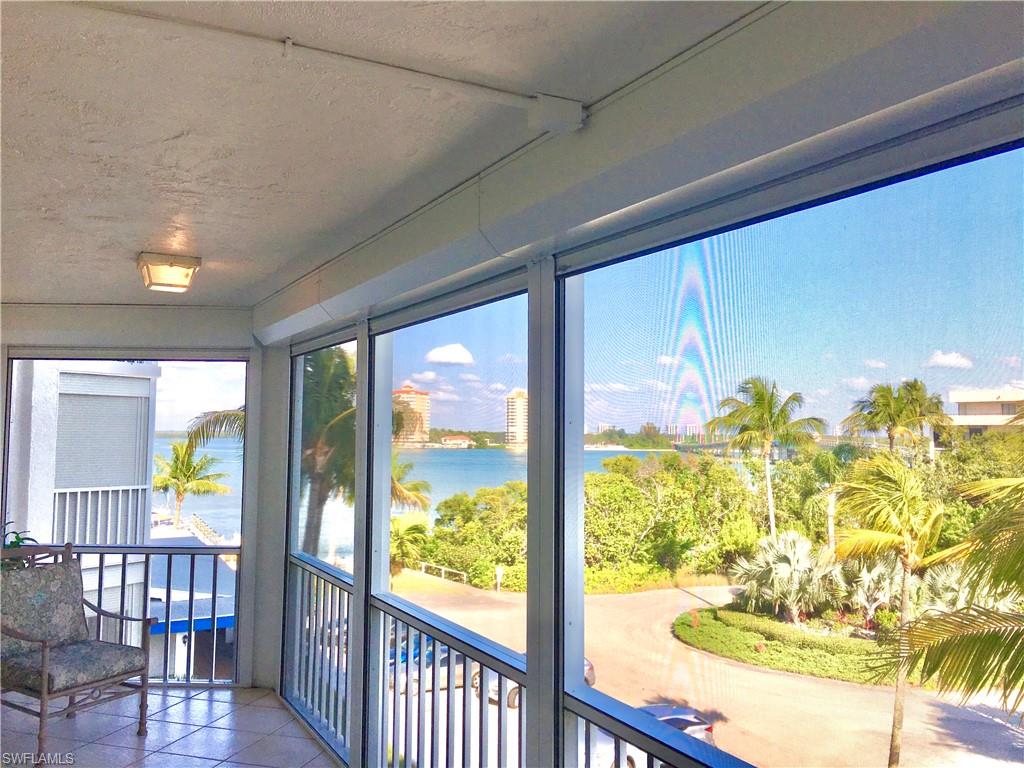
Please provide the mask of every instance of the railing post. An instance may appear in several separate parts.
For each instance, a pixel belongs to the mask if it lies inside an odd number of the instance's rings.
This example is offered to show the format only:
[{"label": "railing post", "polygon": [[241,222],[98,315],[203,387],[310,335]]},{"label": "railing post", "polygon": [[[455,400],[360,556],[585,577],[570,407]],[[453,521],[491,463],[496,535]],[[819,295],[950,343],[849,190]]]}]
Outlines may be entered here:
[{"label": "railing post", "polygon": [[558,326],[554,259],[550,255],[531,262],[528,271],[529,358],[528,369],[529,398],[528,425],[528,507],[527,683],[525,693],[525,766],[557,766],[561,764],[561,701],[562,679],[561,616],[561,543],[560,504],[558,498],[558,389],[557,358]]},{"label": "railing post", "polygon": [[366,320],[358,325],[357,343],[356,479],[355,492],[354,584],[349,646],[351,678],[347,740],[351,765],[378,768],[386,757],[381,752],[381,731],[383,694],[381,673],[386,661],[383,655],[384,627],[382,614],[371,607],[370,598],[374,592],[387,590],[389,586],[388,542],[390,505],[391,398],[392,357],[390,339],[387,335],[371,339]]}]

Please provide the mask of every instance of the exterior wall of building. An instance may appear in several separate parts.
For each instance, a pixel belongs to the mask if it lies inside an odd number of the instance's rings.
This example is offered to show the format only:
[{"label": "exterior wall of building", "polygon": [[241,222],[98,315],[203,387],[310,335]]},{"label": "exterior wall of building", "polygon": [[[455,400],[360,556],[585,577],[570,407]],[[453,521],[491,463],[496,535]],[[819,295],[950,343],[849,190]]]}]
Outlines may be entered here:
[{"label": "exterior wall of building", "polygon": [[506,399],[506,444],[517,446],[526,445],[528,438],[528,397],[526,391],[522,389],[515,389]]},{"label": "exterior wall of building", "polygon": [[9,518],[19,530],[29,530],[39,541],[115,544],[142,544],[148,541],[151,506],[151,479],[154,439],[157,364],[104,361],[70,361],[16,360],[13,366],[8,492]]},{"label": "exterior wall of building", "polygon": [[393,392],[393,401],[405,407],[406,411],[405,421],[402,429],[396,438],[396,442],[403,443],[424,443],[429,440],[430,422],[430,393],[410,387],[404,387]]},{"label": "exterior wall of building", "polygon": [[966,429],[969,436],[978,435],[990,430],[1001,430],[1009,428],[1008,423],[1024,406],[1024,390],[1016,387],[1006,387],[1001,389],[985,390],[951,390],[949,398],[950,403],[956,408],[956,413],[950,417],[954,425]]}]

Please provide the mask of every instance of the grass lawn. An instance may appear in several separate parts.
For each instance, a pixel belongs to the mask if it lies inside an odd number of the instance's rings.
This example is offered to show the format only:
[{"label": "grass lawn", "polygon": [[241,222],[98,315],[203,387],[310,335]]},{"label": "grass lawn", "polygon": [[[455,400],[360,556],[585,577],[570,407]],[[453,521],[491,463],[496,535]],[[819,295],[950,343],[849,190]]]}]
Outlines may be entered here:
[{"label": "grass lawn", "polygon": [[857,683],[892,684],[892,679],[879,681],[868,666],[878,647],[874,640],[818,635],[768,617],[725,609],[704,609],[682,614],[673,623],[673,632],[677,639],[696,648],[731,659],[772,669]]}]

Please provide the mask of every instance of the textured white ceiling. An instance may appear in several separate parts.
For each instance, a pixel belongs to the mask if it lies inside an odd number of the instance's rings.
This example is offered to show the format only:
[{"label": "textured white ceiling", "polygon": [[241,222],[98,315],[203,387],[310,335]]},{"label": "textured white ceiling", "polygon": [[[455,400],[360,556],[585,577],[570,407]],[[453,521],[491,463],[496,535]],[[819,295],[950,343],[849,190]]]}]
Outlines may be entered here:
[{"label": "textured white ceiling", "polygon": [[[163,303],[247,306],[441,194],[534,137],[522,111],[373,77],[296,55],[286,61],[278,48],[241,36],[81,6],[7,2],[1,6],[3,59],[2,296],[6,302]],[[125,3],[126,9],[273,37],[526,93],[541,92],[594,102],[750,10],[751,3]],[[182,297],[145,292],[133,264],[140,250],[186,253],[205,259],[192,291]]]}]

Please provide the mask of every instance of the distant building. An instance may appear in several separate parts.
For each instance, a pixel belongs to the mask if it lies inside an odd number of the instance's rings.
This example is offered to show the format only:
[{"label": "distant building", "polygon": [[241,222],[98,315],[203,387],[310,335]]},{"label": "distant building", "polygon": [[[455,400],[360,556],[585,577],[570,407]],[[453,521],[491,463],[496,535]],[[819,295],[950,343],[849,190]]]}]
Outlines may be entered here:
[{"label": "distant building", "polygon": [[666,424],[663,428],[662,433],[673,440],[678,440],[681,433],[680,426],[677,424]]},{"label": "distant building", "polygon": [[506,444],[513,446],[524,446],[528,440],[528,395],[524,389],[518,388],[513,390],[506,398]]},{"label": "distant building", "polygon": [[464,449],[472,447],[475,445],[475,441],[467,435],[450,435],[441,437],[441,446],[447,448],[455,448]]},{"label": "distant building", "polygon": [[425,443],[429,440],[430,422],[430,392],[418,390],[410,386],[406,386],[393,391],[393,402],[403,409],[403,422],[401,430],[394,440],[399,443]]},{"label": "distant building", "polygon": [[614,430],[616,429],[615,425],[606,423],[598,423],[595,434],[601,434],[605,432]]},{"label": "distant building", "polygon": [[979,435],[987,431],[1005,429],[1008,422],[1024,405],[1024,388],[1014,387],[1005,387],[1000,389],[974,390],[950,390],[949,402],[956,407],[956,413],[951,416],[954,425],[966,429],[969,436]]}]

